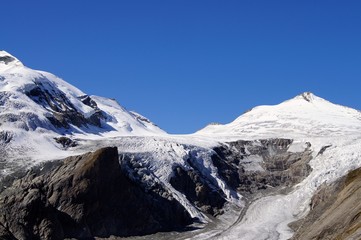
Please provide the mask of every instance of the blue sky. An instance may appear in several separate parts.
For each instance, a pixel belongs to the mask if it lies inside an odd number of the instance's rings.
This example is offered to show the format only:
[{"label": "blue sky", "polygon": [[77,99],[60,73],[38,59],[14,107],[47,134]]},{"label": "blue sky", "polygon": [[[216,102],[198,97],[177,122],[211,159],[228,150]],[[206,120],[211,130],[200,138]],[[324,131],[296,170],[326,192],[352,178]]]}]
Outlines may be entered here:
[{"label": "blue sky", "polygon": [[146,116],[170,133],[191,133],[203,127],[210,122],[228,123],[250,108],[264,104],[276,104],[305,91],[312,91],[317,95],[339,104],[361,109],[361,1],[305,0],[250,0],[246,1],[182,0],[75,1],[13,0],[2,3],[0,48],[13,54],[29,67],[54,73],[87,93],[114,98],[129,110],[134,110]]}]

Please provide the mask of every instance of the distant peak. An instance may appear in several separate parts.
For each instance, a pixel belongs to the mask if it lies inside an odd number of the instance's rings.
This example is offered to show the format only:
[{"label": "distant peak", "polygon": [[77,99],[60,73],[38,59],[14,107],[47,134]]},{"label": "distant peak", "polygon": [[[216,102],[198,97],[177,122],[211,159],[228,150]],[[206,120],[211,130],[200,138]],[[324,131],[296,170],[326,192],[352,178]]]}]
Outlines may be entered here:
[{"label": "distant peak", "polygon": [[0,51],[0,67],[1,65],[12,66],[23,66],[23,65],[17,58],[5,51],[1,50]]}]

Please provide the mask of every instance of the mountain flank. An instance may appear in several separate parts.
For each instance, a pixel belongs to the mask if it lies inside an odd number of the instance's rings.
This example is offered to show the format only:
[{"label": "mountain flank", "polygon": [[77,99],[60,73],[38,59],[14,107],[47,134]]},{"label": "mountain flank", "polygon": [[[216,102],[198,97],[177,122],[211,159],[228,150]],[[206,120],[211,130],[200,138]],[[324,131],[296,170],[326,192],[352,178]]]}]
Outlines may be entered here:
[{"label": "mountain flank", "polygon": [[48,166],[48,170],[34,169],[28,172],[26,176],[15,181],[12,185],[0,193],[0,238],[5,239],[62,239],[67,238],[86,239],[98,237],[144,235],[160,231],[166,231],[180,229],[192,222],[192,219],[184,208],[168,194],[160,195],[150,192],[146,192],[126,176],[120,167],[118,153],[116,148],[104,148],[95,152],[68,158],[60,162],[52,163],[53,167]]}]

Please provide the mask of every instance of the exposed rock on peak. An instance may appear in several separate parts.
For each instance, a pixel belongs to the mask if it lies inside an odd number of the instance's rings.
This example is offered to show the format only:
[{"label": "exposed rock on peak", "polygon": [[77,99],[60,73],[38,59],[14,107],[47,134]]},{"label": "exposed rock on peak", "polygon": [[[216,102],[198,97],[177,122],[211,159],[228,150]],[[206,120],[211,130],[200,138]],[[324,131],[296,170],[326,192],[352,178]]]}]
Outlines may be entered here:
[{"label": "exposed rock on peak", "polygon": [[312,102],[314,98],[315,97],[313,93],[309,92],[305,92],[300,95],[307,101],[310,102]]},{"label": "exposed rock on peak", "polygon": [[18,66],[23,66],[23,65],[18,59],[7,52],[2,50],[0,50],[0,69],[2,65],[4,65],[11,66],[9,65]]},{"label": "exposed rock on peak", "polygon": [[319,100],[323,101],[327,101],[326,100],[318,96],[311,92],[304,92],[291,99],[287,101],[284,102],[286,102],[296,100],[296,101],[299,100],[305,101],[311,103],[315,101],[319,101]]}]

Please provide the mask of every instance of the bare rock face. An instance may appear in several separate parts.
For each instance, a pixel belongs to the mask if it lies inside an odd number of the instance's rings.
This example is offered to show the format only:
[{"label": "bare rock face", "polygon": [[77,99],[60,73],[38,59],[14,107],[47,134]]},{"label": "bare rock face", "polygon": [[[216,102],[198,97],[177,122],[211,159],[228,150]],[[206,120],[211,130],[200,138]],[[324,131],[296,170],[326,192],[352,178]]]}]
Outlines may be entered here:
[{"label": "bare rock face", "polygon": [[[289,148],[293,142],[291,139],[265,139],[254,141],[243,141],[241,140],[221,145],[213,149],[214,153],[211,157],[212,162],[217,169],[219,176],[227,185],[230,189],[240,192],[247,200],[251,200],[257,194],[266,194],[273,193],[279,190],[285,191],[296,184],[303,180],[312,170],[308,163],[312,158],[312,153],[307,143],[303,152],[290,152]],[[210,180],[205,173],[196,163],[197,159],[193,159],[191,153],[187,161],[187,168],[176,165],[173,168],[173,172],[170,183],[174,188],[185,195],[190,202],[203,212],[215,216],[222,214],[226,199],[219,186]]]},{"label": "bare rock face", "polygon": [[0,239],[60,239],[69,238],[86,239],[98,237],[142,235],[162,231],[174,230],[183,227],[192,222],[191,218],[182,206],[172,198],[165,198],[152,192],[145,193],[144,189],[129,179],[120,167],[118,154],[116,148],[105,148],[92,153],[68,158],[61,162],[55,162],[52,166],[38,169],[28,172],[26,176],[13,182],[12,186],[0,193]]},{"label": "bare rock face", "polygon": [[17,60],[13,57],[11,56],[3,56],[1,57],[0,58],[0,62],[2,62],[6,64],[10,64],[8,63],[12,62]]},{"label": "bare rock face", "polygon": [[79,127],[84,126],[88,124],[94,125],[100,127],[102,122],[100,120],[104,118],[102,111],[98,108],[95,102],[87,95],[78,97],[82,102],[95,110],[91,116],[87,118],[82,114],[76,108],[66,96],[64,92],[63,92],[58,89],[43,84],[41,79],[37,79],[34,83],[34,88],[24,93],[32,100],[46,109],[51,109],[50,116],[47,117],[50,122],[57,128],[69,128],[71,123],[72,124]]},{"label": "bare rock face", "polygon": [[303,219],[289,225],[297,232],[292,239],[297,240],[322,239],[341,239],[356,240],[361,239],[361,204],[360,200],[361,192],[361,168],[352,171],[346,176],[333,183],[328,185],[324,184],[315,194],[312,199],[310,206],[310,213]]},{"label": "bare rock face", "polygon": [[212,156],[213,163],[218,169],[219,174],[229,186],[245,195],[251,194],[271,188],[284,187],[290,187],[298,183],[306,177],[312,170],[308,163],[312,158],[312,151],[307,148],[302,152],[293,152],[287,151],[292,143],[292,139],[266,139],[257,141],[241,141],[231,142],[226,145],[215,148],[216,154]]},{"label": "bare rock face", "polygon": [[96,126],[101,127],[101,122],[100,120],[105,118],[106,116],[106,114],[98,108],[97,104],[91,97],[87,95],[83,95],[83,96],[78,97],[84,104],[94,109],[95,111],[95,113],[93,114],[87,119],[88,123],[89,123]]},{"label": "bare rock face", "polygon": [[185,194],[188,200],[196,205],[200,209],[204,212],[211,215],[216,216],[223,213],[222,209],[225,203],[226,203],[225,196],[222,195],[220,189],[218,189],[204,179],[199,172],[195,169],[189,170],[185,170],[180,166],[175,166],[173,169],[173,176],[170,180],[170,184],[177,190]]},{"label": "bare rock face", "polygon": [[54,138],[55,142],[59,144],[65,149],[77,146],[78,145],[76,141],[71,139],[67,137],[62,136],[60,137]]}]

